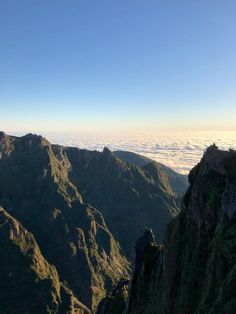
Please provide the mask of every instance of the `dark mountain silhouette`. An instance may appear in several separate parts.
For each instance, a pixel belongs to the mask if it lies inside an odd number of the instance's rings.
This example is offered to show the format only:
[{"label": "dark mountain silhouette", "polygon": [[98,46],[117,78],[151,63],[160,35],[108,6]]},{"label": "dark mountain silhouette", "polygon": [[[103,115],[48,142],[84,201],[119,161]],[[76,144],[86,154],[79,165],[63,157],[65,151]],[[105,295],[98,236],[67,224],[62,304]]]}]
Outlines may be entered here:
[{"label": "dark mountain silhouette", "polygon": [[90,309],[94,309],[102,297],[119,281],[120,277],[128,276],[128,262],[120,253],[120,248],[107,227],[101,213],[91,205],[83,203],[82,198],[76,187],[70,182],[68,174],[71,166],[63,147],[54,146],[42,137],[30,134],[20,138],[8,136],[2,133],[0,139],[0,205],[34,236],[44,258],[51,264],[55,266],[61,280],[72,290],[74,295]]},{"label": "dark mountain silhouette", "polygon": [[[183,198],[180,212],[177,205],[185,185],[185,178],[165,166],[132,153],[125,152],[125,159],[105,148],[103,152],[83,150],[51,144],[42,137],[31,134],[21,137],[9,136],[0,131],[0,272],[1,278],[0,313],[80,313],[88,314],[96,311],[100,314],[123,313],[134,314],[231,314],[236,312],[236,254],[236,152],[232,150],[228,151],[221,151],[214,145],[208,148],[201,161],[189,174],[189,186]],[[131,282],[129,284],[129,264],[126,257],[131,257],[132,246],[135,241],[135,267]],[[164,244],[157,244],[155,237],[161,242],[168,223]],[[142,237],[138,238],[139,231],[147,226]]]},{"label": "dark mountain silhouette", "polygon": [[134,165],[140,167],[146,171],[158,182],[164,186],[167,190],[171,190],[178,195],[182,195],[187,190],[188,184],[188,180],[187,175],[183,175],[178,173],[170,168],[162,164],[144,156],[132,152],[126,151],[113,151],[114,155],[122,160],[126,162]]},{"label": "dark mountain silhouette", "polygon": [[69,176],[70,180],[77,188],[80,192],[84,200],[99,209],[102,213],[111,231],[119,242],[124,253],[127,257],[131,257],[133,244],[142,231],[145,226],[151,227],[159,236],[161,240],[163,238],[166,224],[178,213],[178,207],[179,195],[173,192],[172,188],[168,185],[168,181],[165,181],[164,172],[161,178],[154,171],[153,176],[149,172],[144,169],[125,162],[115,156],[109,149],[105,148],[102,153],[95,151],[79,150],[76,148],[65,148],[65,152],[71,165]]},{"label": "dark mountain silhouette", "polygon": [[1,288],[0,297],[1,313],[64,313],[75,312],[80,310],[84,313],[89,313],[91,312],[74,297],[70,289],[66,288],[60,281],[56,268],[48,263],[43,256],[32,234],[29,232],[17,221],[2,208],[0,206],[0,243],[1,247],[0,254],[0,271],[1,275],[0,288]]},{"label": "dark mountain silhouette", "polygon": [[[32,312],[38,301],[35,299],[38,293],[42,298],[39,313],[46,307],[50,313],[65,313],[67,307],[76,313],[79,308],[81,312],[94,311],[101,299],[115,288],[122,278],[129,278],[129,264],[120,249],[129,257],[135,240],[146,224],[163,237],[165,226],[178,212],[177,202],[179,197],[169,186],[144,169],[122,161],[106,148],[101,152],[52,145],[43,137],[31,134],[21,137],[9,136],[1,131],[0,136],[0,205],[4,214],[13,226],[20,226],[19,241],[23,243],[31,241],[28,248],[21,252],[21,243],[19,247],[19,257],[12,258],[10,268],[17,268],[18,263],[28,262],[14,276],[14,283],[6,280],[4,264],[6,259],[2,262],[3,287],[6,291],[10,291],[8,301],[14,297],[14,291],[22,287],[22,276],[40,263],[44,265],[43,276],[38,269],[25,279],[32,292],[32,302],[23,299],[23,293],[16,295],[17,299],[18,313]],[[0,240],[6,244],[2,254],[15,255],[10,236],[5,236]]]},{"label": "dark mountain silhouette", "polygon": [[144,234],[136,243],[135,248],[136,254],[135,265],[129,297],[117,293],[108,298],[101,313],[106,313],[108,307],[117,309],[122,304],[121,299],[127,304],[126,310],[128,314],[193,314],[231,314],[236,313],[236,203],[236,151],[221,151],[214,145],[207,149],[200,163],[190,172],[189,179],[190,185],[184,197],[181,212],[168,226],[164,243],[160,245],[156,243],[154,235],[150,229],[146,229]]}]

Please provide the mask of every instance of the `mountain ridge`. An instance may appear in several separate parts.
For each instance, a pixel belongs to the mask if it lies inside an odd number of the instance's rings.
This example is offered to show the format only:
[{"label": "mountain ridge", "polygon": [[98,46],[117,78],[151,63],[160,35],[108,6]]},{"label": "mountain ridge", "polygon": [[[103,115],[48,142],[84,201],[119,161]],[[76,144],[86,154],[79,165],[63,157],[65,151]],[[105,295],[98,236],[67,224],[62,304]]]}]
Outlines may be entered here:
[{"label": "mountain ridge", "polygon": [[129,268],[127,260],[120,253],[120,247],[107,227],[101,213],[90,205],[85,203],[77,189],[70,181],[68,175],[70,164],[61,146],[54,146],[42,137],[30,134],[19,138],[1,134],[0,143],[0,204],[16,219],[34,235],[44,256],[56,267],[62,280],[66,282],[81,302],[91,309],[96,308],[97,304],[105,294],[107,289],[111,289],[121,277],[127,277]]},{"label": "mountain ridge", "polygon": [[167,226],[165,241],[163,245],[147,243],[141,256],[136,252],[135,271],[133,277],[127,314],[184,314],[201,314],[205,313],[212,314],[231,314],[236,312],[236,297],[235,293],[236,281],[236,186],[236,174],[235,170],[236,162],[236,150],[222,151],[212,144],[205,152],[199,164],[192,169],[189,175],[190,186],[184,196],[181,213]]}]

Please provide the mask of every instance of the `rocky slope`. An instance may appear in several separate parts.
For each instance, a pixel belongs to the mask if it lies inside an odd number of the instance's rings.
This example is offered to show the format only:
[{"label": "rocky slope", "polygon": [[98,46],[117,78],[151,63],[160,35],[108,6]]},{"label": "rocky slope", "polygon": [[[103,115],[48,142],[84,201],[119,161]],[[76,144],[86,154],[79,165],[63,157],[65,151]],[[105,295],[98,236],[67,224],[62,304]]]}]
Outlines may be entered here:
[{"label": "rocky slope", "polygon": [[144,156],[132,152],[126,151],[113,151],[114,155],[120,159],[128,163],[136,166],[141,168],[147,172],[154,178],[157,183],[163,185],[164,189],[170,190],[178,195],[182,196],[186,191],[188,187],[188,180],[187,175],[183,175],[178,173],[170,168],[162,164]]},{"label": "rocky slope", "polygon": [[[82,198],[76,187],[69,179],[69,173],[71,166],[63,147],[53,146],[44,138],[30,134],[21,138],[11,137],[1,132],[0,137],[0,205],[25,228],[34,235],[43,257],[51,264],[55,266],[62,282],[70,289],[77,298],[89,308],[94,310],[102,297],[115,286],[121,277],[128,277],[128,262],[120,253],[120,248],[106,225],[101,213],[91,205],[83,203]],[[20,287],[16,280],[16,289]],[[16,262],[13,258],[14,267],[16,267]]]},{"label": "rocky slope", "polygon": [[184,197],[181,213],[168,225],[164,246],[156,245],[156,242],[148,230],[136,245],[136,256],[135,271],[133,277],[128,310],[128,314],[206,314],[231,314],[236,312],[236,174],[236,151],[221,151],[214,145],[208,148],[201,161],[190,173],[189,178],[190,186]]},{"label": "rocky slope", "polygon": [[109,295],[100,302],[96,314],[126,314],[128,297],[129,281],[124,279],[121,279],[120,281],[110,295]]},{"label": "rocky slope", "polygon": [[[82,150],[50,144],[47,140],[42,137],[31,134],[21,137],[9,136],[0,131],[0,206],[4,207],[4,212],[33,237],[40,254],[40,260],[44,260],[48,267],[55,270],[58,286],[63,287],[55,293],[52,279],[52,288],[45,289],[45,298],[42,302],[51,311],[57,313],[72,299],[70,307],[79,308],[86,313],[87,307],[94,312],[100,300],[113,291],[112,299],[118,299],[128,294],[126,288],[118,289],[121,278],[126,281],[129,276],[129,264],[126,259],[121,253],[121,248],[127,257],[131,257],[133,243],[145,226],[151,227],[162,239],[166,225],[178,212],[177,204],[179,197],[173,190],[165,173],[161,174],[123,161],[106,148],[102,152]],[[15,281],[15,287],[21,287],[21,277]],[[12,258],[12,268],[16,267],[17,260]],[[21,270],[23,274],[29,268]],[[55,295],[52,302],[50,295]],[[63,296],[71,295],[69,299]],[[7,287],[10,291],[13,286]]]},{"label": "rocky slope", "polygon": [[92,204],[101,211],[110,229],[120,244],[123,251],[127,257],[131,257],[133,250],[133,244],[142,231],[145,226],[152,228],[154,233],[158,233],[160,239],[163,239],[165,227],[178,212],[178,204],[179,197],[170,187],[167,180],[160,180],[156,173],[152,175],[146,170],[131,164],[125,162],[115,156],[111,151],[106,148],[102,153],[94,151],[80,150],[73,148],[66,148],[65,150],[71,165],[71,170],[69,174],[70,181],[76,186],[85,201]]},{"label": "rocky slope", "polygon": [[1,313],[80,313],[84,313],[88,314],[91,312],[77,300],[69,289],[63,286],[59,278],[56,268],[48,263],[44,258],[32,234],[29,232],[18,222],[2,208],[0,206],[0,272],[1,276],[0,287],[0,297]]}]

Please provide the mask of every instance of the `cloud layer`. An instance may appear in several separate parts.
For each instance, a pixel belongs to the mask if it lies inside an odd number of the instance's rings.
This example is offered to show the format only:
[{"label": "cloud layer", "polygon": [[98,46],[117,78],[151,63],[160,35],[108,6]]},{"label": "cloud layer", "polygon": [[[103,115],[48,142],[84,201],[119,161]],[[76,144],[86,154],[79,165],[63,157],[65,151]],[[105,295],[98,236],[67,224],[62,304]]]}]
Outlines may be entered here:
[{"label": "cloud layer", "polygon": [[236,132],[218,132],[212,131],[208,132],[202,131],[198,132],[194,131],[172,131],[170,132],[149,132],[126,134],[95,134],[73,133],[44,133],[42,134],[53,143],[69,146],[73,146],[81,148],[85,148],[91,150],[97,150],[101,151],[105,146],[112,150],[125,150],[134,152],[148,157],[164,164],[183,174],[187,174],[192,167],[199,162],[205,149],[214,142],[219,148],[226,149],[232,148],[236,149]]}]

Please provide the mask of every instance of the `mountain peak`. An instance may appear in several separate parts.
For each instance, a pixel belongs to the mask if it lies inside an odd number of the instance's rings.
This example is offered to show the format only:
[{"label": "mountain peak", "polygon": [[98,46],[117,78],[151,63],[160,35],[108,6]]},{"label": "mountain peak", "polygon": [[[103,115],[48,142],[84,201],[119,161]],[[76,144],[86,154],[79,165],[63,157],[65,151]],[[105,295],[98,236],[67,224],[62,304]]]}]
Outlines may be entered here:
[{"label": "mountain peak", "polygon": [[28,133],[22,137],[27,138],[40,138],[41,140],[42,137],[43,136],[32,133]]},{"label": "mountain peak", "polygon": [[206,151],[208,152],[212,151],[216,151],[219,150],[218,146],[214,143],[212,144],[208,147]]},{"label": "mountain peak", "polygon": [[[171,314],[192,313],[236,313],[235,293],[236,275],[236,255],[234,254],[236,247],[235,237],[236,233],[236,151],[231,150],[225,151],[218,149],[216,145],[212,145],[206,151],[201,161],[190,173],[190,185],[184,197],[183,208],[178,216],[174,218],[167,228],[166,236],[163,246],[149,246],[153,240],[148,230],[135,247],[141,249],[136,256],[135,267],[129,297],[129,314],[146,313],[160,314],[167,313]],[[141,256],[142,248],[147,246]]]},{"label": "mountain peak", "polygon": [[23,140],[26,140],[30,142],[30,144],[33,143],[39,144],[43,146],[50,145],[51,145],[49,141],[44,138],[43,136],[31,133],[29,133],[23,136],[22,137]]},{"label": "mountain peak", "polygon": [[6,135],[3,131],[0,131],[0,139],[7,136]]},{"label": "mountain peak", "polygon": [[[184,198],[184,207],[188,209],[187,216],[193,221],[194,221],[199,228],[204,225],[208,231],[215,226],[220,216],[224,213],[230,219],[234,218],[236,214],[236,174],[235,170],[236,162],[236,151],[232,150],[226,151],[218,149],[216,145],[213,145],[208,148],[199,164],[193,168],[189,175],[190,186]],[[206,207],[206,198],[208,202]]]},{"label": "mountain peak", "polygon": [[107,147],[105,146],[103,150],[103,154],[105,154],[109,155],[113,154],[111,150]]},{"label": "mountain peak", "polygon": [[138,258],[143,256],[144,252],[145,251],[147,247],[151,247],[156,245],[155,237],[153,233],[152,229],[146,227],[143,234],[142,235],[135,243],[135,248],[136,256],[137,260]]}]

